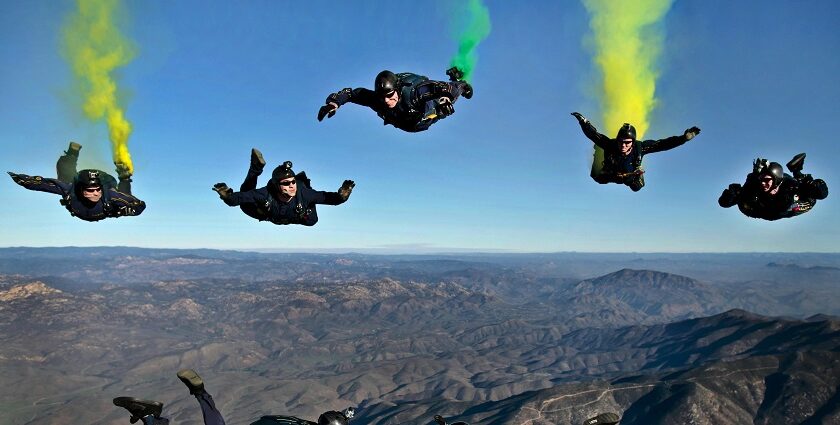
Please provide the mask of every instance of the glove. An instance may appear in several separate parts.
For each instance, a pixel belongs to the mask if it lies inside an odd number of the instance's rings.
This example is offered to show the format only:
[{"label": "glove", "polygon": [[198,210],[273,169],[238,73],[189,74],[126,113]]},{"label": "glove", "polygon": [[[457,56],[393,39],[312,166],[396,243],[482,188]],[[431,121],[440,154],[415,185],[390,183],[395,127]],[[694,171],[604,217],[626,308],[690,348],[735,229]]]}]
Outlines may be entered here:
[{"label": "glove", "polygon": [[694,126],[684,131],[684,136],[686,137],[687,141],[691,140],[701,132],[700,128]]},{"label": "glove", "polygon": [[766,159],[758,158],[754,161],[753,168],[753,172],[757,175],[761,173],[764,169],[768,167],[768,162]]},{"label": "glove", "polygon": [[26,175],[21,174],[17,174],[10,172],[8,172],[8,173],[12,179],[16,184],[22,185],[26,177],[29,177]]},{"label": "glove", "polygon": [[355,182],[351,180],[345,180],[340,188],[338,192],[342,199],[347,200],[352,192],[352,191],[355,186]]},{"label": "glove", "polygon": [[575,117],[581,124],[585,124],[589,123],[589,120],[581,114],[578,112],[574,112],[570,114]]},{"label": "glove", "polygon": [[325,117],[330,118],[334,116],[338,108],[338,105],[334,103],[328,103],[320,108],[318,114],[318,122],[322,121]]},{"label": "glove", "polygon": [[129,179],[132,175],[129,170],[129,169],[126,164],[119,162],[115,162],[116,170],[117,173],[120,180],[124,180]]},{"label": "glove", "polygon": [[226,183],[218,183],[213,186],[212,190],[216,191],[219,195],[222,200],[226,200],[228,198],[233,194],[233,190],[226,185]]},{"label": "glove", "polygon": [[438,99],[438,104],[436,108],[440,117],[444,118],[450,115],[454,114],[455,110],[454,111],[454,106],[451,101],[448,97],[442,97]]}]

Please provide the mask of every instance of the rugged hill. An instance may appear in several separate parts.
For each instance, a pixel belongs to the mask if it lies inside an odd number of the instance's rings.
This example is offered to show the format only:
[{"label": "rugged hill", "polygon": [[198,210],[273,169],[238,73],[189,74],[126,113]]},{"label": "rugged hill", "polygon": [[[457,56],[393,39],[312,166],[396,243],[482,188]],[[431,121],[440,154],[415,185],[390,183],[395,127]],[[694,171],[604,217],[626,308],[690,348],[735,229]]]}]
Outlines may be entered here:
[{"label": "rugged hill", "polygon": [[[726,418],[773,418],[797,410],[812,420],[831,417],[836,389],[830,391],[834,357],[839,350],[836,318],[817,308],[840,299],[829,281],[797,283],[790,293],[766,281],[752,288],[705,282],[670,273],[626,269],[585,280],[556,275],[556,265],[523,261],[494,262],[494,258],[441,258],[227,253],[115,249],[120,261],[106,270],[96,265],[107,250],[87,252],[77,258],[61,250],[46,253],[59,275],[0,275],[0,398],[1,422],[33,424],[67,423],[67,418],[86,424],[122,424],[126,416],[109,401],[119,394],[164,400],[167,414],[180,424],[201,424],[197,406],[174,376],[178,368],[194,367],[203,375],[229,423],[245,423],[267,414],[296,414],[313,419],[321,410],[360,406],[361,423],[429,423],[435,413],[481,423],[569,423],[601,409],[621,409],[636,423],[657,423],[677,416],[654,417],[652,412],[676,412],[694,405],[712,409],[694,394],[707,394],[707,402],[733,405]],[[719,312],[746,304],[798,312],[808,320],[771,318],[738,310]],[[810,369],[825,380],[822,384],[803,375]],[[795,395],[803,388],[816,394],[798,400]],[[726,397],[744,389],[751,396]],[[542,402],[560,396],[563,404]],[[714,375],[714,384],[700,379]]]}]

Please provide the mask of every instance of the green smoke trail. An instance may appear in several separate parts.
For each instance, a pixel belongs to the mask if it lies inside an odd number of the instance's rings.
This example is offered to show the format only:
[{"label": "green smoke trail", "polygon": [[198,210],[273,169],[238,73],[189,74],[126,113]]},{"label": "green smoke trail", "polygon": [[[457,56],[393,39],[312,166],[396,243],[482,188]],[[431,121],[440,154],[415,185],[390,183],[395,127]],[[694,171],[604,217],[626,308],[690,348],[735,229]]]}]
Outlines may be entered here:
[{"label": "green smoke trail", "polygon": [[488,8],[483,4],[481,0],[469,0],[467,4],[467,11],[468,19],[466,27],[459,36],[459,46],[457,54],[453,57],[450,66],[455,66],[464,72],[464,80],[470,81],[473,70],[477,61],[477,54],[475,50],[479,43],[485,39],[489,34],[491,29],[490,17]]}]

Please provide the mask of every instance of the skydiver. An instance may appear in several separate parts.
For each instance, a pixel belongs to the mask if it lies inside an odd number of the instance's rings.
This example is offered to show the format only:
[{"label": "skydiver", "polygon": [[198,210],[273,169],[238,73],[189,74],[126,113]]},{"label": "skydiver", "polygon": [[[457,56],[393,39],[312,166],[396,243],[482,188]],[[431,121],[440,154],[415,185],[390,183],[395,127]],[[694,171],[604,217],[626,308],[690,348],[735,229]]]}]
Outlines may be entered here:
[{"label": "skydiver", "polygon": [[695,126],[685,130],[683,135],[670,137],[658,140],[648,140],[640,141],[636,139],[636,128],[629,123],[625,123],[619,130],[614,140],[598,132],[588,119],[578,112],[573,112],[572,115],[577,119],[585,135],[593,142],[604,151],[604,160],[600,173],[591,177],[600,184],[614,183],[625,184],[635,192],[640,190],[645,185],[642,166],[642,159],[645,154],[669,150],[679,146],[692,139],[699,134],[701,130]]},{"label": "skydiver", "polygon": [[[273,170],[272,177],[267,186],[261,188],[235,192],[224,183],[217,183],[212,189],[217,192],[222,200],[229,206],[240,206],[249,215],[261,221],[269,221],[276,225],[299,224],[307,226],[314,226],[318,220],[316,208],[316,204],[339,205],[347,201],[356,184],[351,180],[345,180],[337,192],[318,191],[311,189],[309,180],[303,171],[296,175],[292,170],[292,161],[287,161]],[[251,184],[256,185],[256,175],[251,181],[247,180],[253,175],[249,170],[249,176],[243,184],[243,188]]]},{"label": "skydiver", "polygon": [[473,96],[473,87],[463,79],[463,72],[454,67],[446,71],[451,81],[435,81],[413,73],[394,73],[387,70],[381,72],[375,77],[374,91],[364,88],[345,88],[328,96],[324,105],[319,109],[318,121],[334,116],[339,107],[349,102],[368,107],[375,111],[385,126],[389,124],[407,132],[418,132],[426,130],[434,123],[454,113],[454,104],[461,95],[468,100]]},{"label": "skydiver", "polygon": [[133,216],[141,214],[146,207],[145,203],[131,194],[131,174],[127,166],[119,162],[115,163],[118,180],[104,171],[94,169],[76,170],[79,153],[82,146],[72,141],[67,151],[56,161],[57,179],[8,172],[13,181],[27,189],[62,195],[60,202],[73,216],[86,221],[97,221],[112,217]]},{"label": "skydiver", "polygon": [[[196,397],[201,409],[205,425],[225,425],[224,418],[216,407],[212,396],[205,390],[203,380],[193,369],[183,369],[177,373],[178,378],[186,385],[192,395]],[[132,424],[142,419],[144,425],[169,425],[169,419],[161,416],[163,403],[156,401],[138,399],[130,397],[118,397],[112,400],[115,405],[127,409],[131,415],[130,420]]]},{"label": "skydiver", "polygon": [[[202,379],[193,369],[183,369],[177,373],[178,378],[185,384],[191,395],[195,396],[201,409],[205,425],[225,425],[225,421],[221,413],[216,407],[212,397],[206,390]],[[143,420],[143,425],[169,425],[169,418],[161,417],[163,404],[157,401],[136,399],[131,397],[118,397],[112,400],[115,405],[127,409],[131,415],[129,422],[133,424],[139,420]],[[265,416],[250,425],[258,425],[275,423],[306,425],[348,425],[348,421],[354,416],[355,410],[351,407],[342,412],[334,411],[327,411],[320,415],[317,423],[290,416]]]},{"label": "skydiver", "polygon": [[724,190],[719,200],[719,206],[726,208],[738,205],[740,211],[747,216],[771,221],[796,216],[810,211],[818,200],[826,199],[828,192],[827,184],[821,179],[813,179],[811,175],[802,173],[806,153],[800,153],[785,165],[793,175],[786,174],[780,164],[775,162],[768,163],[766,159],[759,158],[754,161],[753,172],[749,173],[743,186],[734,183]]}]

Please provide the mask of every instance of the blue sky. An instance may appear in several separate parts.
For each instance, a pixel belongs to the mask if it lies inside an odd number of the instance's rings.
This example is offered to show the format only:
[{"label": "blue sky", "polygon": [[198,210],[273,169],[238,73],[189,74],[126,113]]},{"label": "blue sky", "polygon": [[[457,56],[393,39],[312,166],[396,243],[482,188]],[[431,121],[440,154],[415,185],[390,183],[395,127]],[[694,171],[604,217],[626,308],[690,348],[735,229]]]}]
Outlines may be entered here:
[{"label": "blue sky", "polygon": [[[129,2],[125,32],[138,46],[139,55],[120,72],[120,88],[128,94],[125,113],[135,128],[129,144],[135,164],[134,193],[149,204],[143,215],[90,224],[71,218],[55,196],[23,190],[6,177],[0,184],[1,246],[110,245],[300,250],[327,249],[573,251],[831,251],[840,251],[840,207],[837,201],[840,108],[839,3],[833,0],[788,2],[676,1],[665,19],[666,34],[656,108],[647,137],[658,138],[678,134],[694,124],[704,129],[700,137],[677,149],[645,158],[647,186],[637,194],[620,185],[597,185],[588,176],[592,148],[569,113],[575,110],[597,119],[596,101],[587,95],[596,75],[583,41],[588,31],[588,15],[579,1],[516,2],[487,1],[494,30],[479,48],[480,59],[474,73],[475,98],[456,103],[457,113],[424,133],[410,134],[383,125],[372,111],[353,105],[344,106],[335,117],[320,124],[314,118],[326,95],[343,87],[369,87],[379,70],[410,71],[441,79],[457,46],[455,32],[461,17],[452,2],[309,2],[259,1],[235,2],[181,1]],[[85,121],[69,98],[70,70],[59,51],[61,22],[76,6],[72,1],[34,1],[0,3],[0,169],[53,177],[55,160],[71,139],[84,144],[80,166],[110,168],[105,125]],[[339,207],[319,207],[320,222],[313,228],[262,224],[223,204],[209,187],[221,180],[236,188],[247,170],[250,147],[260,147],[272,167],[287,159],[308,173],[316,189],[335,190],[346,177],[358,182],[350,202]],[[806,171],[825,179],[834,193],[805,216],[776,222],[757,221],[716,205],[721,190],[731,182],[742,182],[756,155],[783,163],[798,152],[807,152]]]}]

